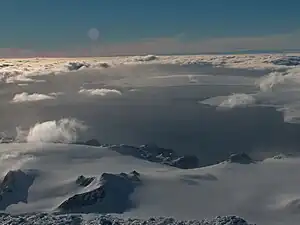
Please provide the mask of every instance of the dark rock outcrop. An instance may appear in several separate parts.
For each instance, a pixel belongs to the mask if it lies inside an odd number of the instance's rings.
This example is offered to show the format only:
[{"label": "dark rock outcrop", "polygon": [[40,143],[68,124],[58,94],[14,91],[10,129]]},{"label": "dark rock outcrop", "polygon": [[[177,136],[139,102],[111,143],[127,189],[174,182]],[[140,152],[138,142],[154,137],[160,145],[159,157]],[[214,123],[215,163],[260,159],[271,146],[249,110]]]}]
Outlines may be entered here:
[{"label": "dark rock outcrop", "polygon": [[36,175],[35,173],[30,172],[26,173],[20,170],[16,170],[14,171],[9,171],[4,177],[1,183],[0,184],[0,210],[5,210],[8,206],[12,204],[16,204],[20,202],[22,202],[27,203],[28,191],[33,182]]},{"label": "dark rock outcrop", "polygon": [[80,176],[76,179],[76,184],[80,186],[86,187],[92,183],[95,179],[95,177],[86,177],[82,175]]},{"label": "dark rock outcrop", "polygon": [[217,217],[213,219],[195,220],[181,221],[173,218],[163,217],[153,217],[146,220],[144,219],[127,218],[127,219],[115,217],[110,215],[94,215],[88,220],[88,224],[81,214],[62,214],[58,215],[51,213],[38,213],[36,214],[24,214],[20,215],[0,214],[0,220],[2,224],[19,224],[26,225],[41,224],[46,225],[61,224],[78,225],[82,224],[99,225],[154,225],[217,225],[255,225],[246,222],[243,218],[236,216],[223,216]]},{"label": "dark rock outcrop", "polygon": [[89,139],[91,140],[83,141],[78,141],[72,144],[82,145],[93,146],[98,147],[102,146],[100,142],[96,139]]},{"label": "dark rock outcrop", "polygon": [[192,155],[190,156],[186,155],[188,156],[183,156],[176,159],[171,162],[171,165],[178,168],[185,169],[195,168],[199,167],[199,161],[197,157]]},{"label": "dark rock outcrop", "polygon": [[183,156],[177,155],[175,151],[171,149],[163,148],[156,146],[158,145],[152,144],[146,144],[148,145],[143,145],[139,147],[136,147],[128,145],[117,145],[109,146],[109,148],[115,151],[125,155],[129,155],[138,158],[144,159],[151,162],[155,162],[183,169],[191,169],[199,167],[199,159],[195,156],[194,155],[188,156]]},{"label": "dark rock outcrop", "polygon": [[[59,205],[58,209],[63,212],[80,212],[117,213],[122,213],[129,208],[133,207],[133,205],[129,198],[130,195],[134,190],[137,185],[141,184],[140,175],[135,171],[127,174],[126,173],[116,174],[103,173],[100,179],[98,186],[91,190],[84,192],[76,194],[69,198],[60,205]],[[83,182],[85,177],[81,176],[80,179]],[[85,186],[88,187],[89,185]]]},{"label": "dark rock outcrop", "polygon": [[3,63],[4,64],[0,64],[0,68],[3,68],[13,66],[13,64]]},{"label": "dark rock outcrop", "polygon": [[183,169],[191,169],[199,167],[199,159],[194,155],[188,155],[184,156],[180,155],[177,155],[175,151],[171,149],[159,147],[155,144],[150,144],[142,145],[138,147],[124,144],[116,145],[104,145],[100,143],[97,139],[93,139],[83,142],[77,142],[73,144],[93,146],[97,146],[106,147],[121,154],[125,155],[129,155],[138,158],[153,162],[159,163],[175,167]]},{"label": "dark rock outcrop", "polygon": [[101,66],[99,67],[105,68],[109,68],[111,66],[107,63],[103,62],[99,64]]},{"label": "dark rock outcrop", "polygon": [[90,66],[90,64],[85,62],[69,62],[65,65],[66,67],[69,71],[76,71],[82,68],[89,68]]},{"label": "dark rock outcrop", "polygon": [[15,142],[15,139],[10,137],[0,137],[0,144],[6,144]]},{"label": "dark rock outcrop", "polygon": [[150,152],[151,156],[157,157],[157,156],[165,158],[168,157],[172,157],[175,153],[172,149],[168,149],[159,147],[155,144],[146,144],[148,145],[143,145],[139,147],[139,150],[145,152],[149,154]]},{"label": "dark rock outcrop", "polygon": [[153,61],[158,59],[158,56],[152,55],[147,55],[145,56],[137,56],[133,57],[134,61],[141,62]]},{"label": "dark rock outcrop", "polygon": [[273,64],[277,65],[292,66],[296,66],[300,65],[300,56],[285,56],[285,57],[277,59],[272,61]]},{"label": "dark rock outcrop", "polygon": [[70,212],[75,211],[76,211],[87,206],[91,206],[102,201],[105,196],[105,191],[103,187],[102,186],[89,192],[86,192],[81,194],[77,194],[71,197],[67,200],[62,203],[59,207],[61,210]]},{"label": "dark rock outcrop", "polygon": [[238,154],[233,154],[229,156],[228,162],[232,163],[247,164],[255,163],[255,161],[249,156],[245,153],[236,153]]},{"label": "dark rock outcrop", "polygon": [[91,146],[101,146],[100,142],[96,139],[91,139],[83,143],[86,145]]}]

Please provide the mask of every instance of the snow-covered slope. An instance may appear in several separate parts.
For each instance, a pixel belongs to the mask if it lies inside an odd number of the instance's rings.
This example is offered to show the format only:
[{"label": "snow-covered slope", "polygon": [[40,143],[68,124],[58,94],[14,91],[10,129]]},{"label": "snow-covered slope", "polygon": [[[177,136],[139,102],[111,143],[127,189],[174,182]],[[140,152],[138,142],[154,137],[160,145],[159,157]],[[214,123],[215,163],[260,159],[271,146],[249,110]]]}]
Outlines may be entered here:
[{"label": "snow-covered slope", "polygon": [[[212,218],[218,215],[238,215],[258,224],[296,224],[299,213],[298,203],[300,196],[298,170],[300,163],[300,158],[288,158],[270,159],[252,164],[243,164],[232,162],[226,162],[213,166],[189,170],[184,170],[155,163],[118,153],[108,148],[77,145],[53,144],[0,144],[2,154],[0,168],[3,173],[3,177],[15,171],[16,187],[4,196],[6,200],[1,206],[5,212],[13,213],[52,212],[58,211],[75,212],[91,212],[116,214],[123,213],[122,217],[146,218],[153,217],[171,217],[184,220]],[[15,199],[22,193],[28,193],[22,195],[23,199]],[[89,182],[81,182],[85,179],[93,177]],[[34,175],[33,184],[31,178],[24,178]],[[79,175],[83,175],[80,183],[78,179]]]}]

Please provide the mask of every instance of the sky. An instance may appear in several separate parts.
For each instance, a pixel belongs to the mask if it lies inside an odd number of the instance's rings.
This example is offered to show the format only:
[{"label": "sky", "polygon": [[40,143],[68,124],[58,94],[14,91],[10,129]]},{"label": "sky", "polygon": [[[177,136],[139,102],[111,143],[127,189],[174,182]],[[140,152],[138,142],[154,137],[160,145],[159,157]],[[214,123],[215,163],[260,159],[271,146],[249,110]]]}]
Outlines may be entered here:
[{"label": "sky", "polygon": [[25,55],[34,52],[44,53],[63,54],[113,55],[118,54],[176,54],[242,51],[253,50],[257,51],[272,50],[300,50],[300,19],[299,12],[300,0],[253,0],[249,1],[237,0],[153,0],[149,1],[135,0],[34,0],[27,1],[21,0],[2,0],[0,10],[0,55],[19,54],[21,49]]}]

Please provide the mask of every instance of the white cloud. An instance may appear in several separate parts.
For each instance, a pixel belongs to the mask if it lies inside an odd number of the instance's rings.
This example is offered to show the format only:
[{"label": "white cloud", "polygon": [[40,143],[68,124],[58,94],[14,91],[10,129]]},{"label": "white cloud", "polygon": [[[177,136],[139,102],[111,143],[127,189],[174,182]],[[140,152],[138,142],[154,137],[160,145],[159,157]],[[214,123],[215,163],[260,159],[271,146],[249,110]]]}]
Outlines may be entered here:
[{"label": "white cloud", "polygon": [[76,141],[80,132],[85,131],[87,128],[83,123],[75,119],[66,118],[56,121],[56,120],[43,122],[41,123],[37,123],[33,126],[27,131],[17,128],[17,139],[20,141],[32,142],[53,143],[72,143]]},{"label": "white cloud", "polygon": [[113,89],[108,89],[102,88],[100,89],[82,89],[78,92],[81,94],[87,95],[90,96],[121,96],[122,94],[119,90]]},{"label": "white cloud", "polygon": [[229,109],[239,107],[244,107],[253,105],[257,106],[268,107],[273,107],[277,110],[283,113],[284,119],[285,122],[294,123],[300,123],[300,67],[299,66],[280,72],[272,72],[262,77],[258,78],[255,83],[259,89],[256,93],[246,94],[248,93],[235,94],[228,96],[219,96],[200,101],[201,104],[207,104],[215,107],[219,109]]},{"label": "white cloud", "polygon": [[24,93],[16,94],[11,102],[15,103],[30,102],[46,100],[51,100],[56,98],[54,97],[49,95],[41,94],[36,93],[30,94],[26,92],[22,92]]}]

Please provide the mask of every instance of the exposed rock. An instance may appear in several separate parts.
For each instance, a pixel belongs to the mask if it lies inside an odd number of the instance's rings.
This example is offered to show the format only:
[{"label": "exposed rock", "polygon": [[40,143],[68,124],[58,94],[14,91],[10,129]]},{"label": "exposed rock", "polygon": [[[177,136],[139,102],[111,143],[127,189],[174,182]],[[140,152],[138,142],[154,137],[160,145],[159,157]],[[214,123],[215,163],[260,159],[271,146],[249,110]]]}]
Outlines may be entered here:
[{"label": "exposed rock", "polygon": [[74,71],[78,70],[82,68],[89,68],[90,66],[90,64],[85,62],[69,62],[65,65],[66,67],[69,71]]},{"label": "exposed rock", "polygon": [[32,184],[34,180],[36,174],[32,173],[26,173],[20,170],[15,170],[17,171],[9,171],[5,176],[0,184],[0,210],[5,210],[8,206],[12,204],[16,204],[20,202],[24,202],[25,203],[27,202],[28,190],[29,188]]},{"label": "exposed rock", "polygon": [[107,147],[114,151],[118,152],[124,155],[128,155],[139,158],[143,158],[142,153],[138,150],[140,150],[138,147],[122,144],[118,145],[114,145],[108,146]]},{"label": "exposed rock", "polygon": [[150,218],[146,220],[144,219],[127,218],[127,219],[122,218],[114,217],[110,215],[94,215],[87,221],[82,217],[86,217],[81,214],[59,214],[61,215],[43,213],[43,214],[38,213],[36,214],[24,214],[20,215],[0,214],[0,220],[2,224],[17,224],[28,225],[37,224],[50,225],[57,224],[82,225],[86,224],[93,225],[252,225],[246,222],[243,218],[235,216],[225,216],[215,218],[211,220],[206,219],[202,220],[196,220],[180,221],[173,218],[163,217]]},{"label": "exposed rock", "polygon": [[92,139],[90,140],[89,140],[83,143],[86,145],[93,146],[101,146],[100,142],[96,139]]},{"label": "exposed rock", "polygon": [[[115,174],[103,173],[99,181],[99,184],[94,189],[81,193],[76,194],[65,201],[58,207],[59,210],[65,212],[87,212],[110,213],[123,213],[127,209],[132,207],[132,204],[128,196],[134,191],[135,187],[141,183],[138,172],[134,171],[132,173],[126,174],[127,173]],[[81,182],[85,177],[81,176],[80,178]]]},{"label": "exposed rock", "polygon": [[67,200],[62,203],[58,208],[64,211],[75,211],[86,206],[90,206],[102,201],[105,196],[105,192],[103,187],[102,186],[89,192],[86,192],[81,194],[77,194],[71,197]]},{"label": "exposed rock", "polygon": [[146,145],[141,145],[140,147],[136,147],[127,145],[117,145],[109,146],[109,148],[122,154],[129,155],[139,158],[154,162],[160,163],[179,168],[183,169],[187,169],[196,168],[199,166],[199,161],[197,157],[195,156],[178,156],[175,152],[175,151],[171,149],[161,148],[154,144],[148,144]]},{"label": "exposed rock", "polygon": [[150,144],[142,145],[138,147],[133,146],[124,144],[116,145],[106,145],[100,144],[98,140],[92,139],[85,142],[76,142],[75,144],[87,145],[92,146],[100,146],[109,148],[112,150],[124,155],[129,155],[138,158],[147,160],[147,161],[159,163],[179,168],[184,169],[190,169],[199,167],[199,160],[196,156],[192,155],[188,156],[183,156],[177,155],[174,150],[165,148],[159,147],[155,144]]},{"label": "exposed rock", "polygon": [[292,66],[296,66],[300,65],[300,56],[285,56],[285,57],[278,59],[272,61],[273,64],[277,65]]},{"label": "exposed rock", "polygon": [[100,142],[96,139],[91,139],[87,141],[78,141],[72,144],[81,145],[93,146],[97,147],[102,146]]},{"label": "exposed rock", "polygon": [[135,170],[130,173],[131,174],[136,177],[139,177],[141,175],[136,171]]},{"label": "exposed rock", "polygon": [[242,218],[235,216],[226,216],[222,217],[218,217],[212,220],[211,223],[211,224],[220,225],[248,225],[247,221]]},{"label": "exposed rock", "polygon": [[247,164],[255,163],[254,160],[252,160],[250,156],[249,156],[245,153],[236,153],[238,154],[233,154],[229,157],[228,161],[232,163]]},{"label": "exposed rock", "polygon": [[0,137],[0,144],[5,144],[12,143],[16,140],[14,138],[8,137]]},{"label": "exposed rock", "polygon": [[279,154],[274,156],[271,158],[279,160],[280,159],[284,159],[289,158],[297,156],[296,155],[292,153],[281,153]]},{"label": "exposed rock", "polygon": [[95,179],[95,177],[86,177],[82,175],[78,177],[76,181],[76,185],[77,184],[80,186],[86,187],[92,183]]},{"label": "exposed rock", "polygon": [[103,62],[99,64],[102,68],[109,68],[111,66],[107,63]]},{"label": "exposed rock", "polygon": [[3,68],[13,66],[13,64],[9,64],[5,63],[4,64],[0,64],[0,68]]},{"label": "exposed rock", "polygon": [[179,168],[184,169],[190,169],[199,167],[199,161],[197,157],[192,155],[190,156],[186,155],[188,156],[184,156],[180,157],[179,158],[172,161],[172,165]]},{"label": "exposed rock", "polygon": [[171,149],[168,149],[159,147],[155,144],[146,144],[148,145],[143,145],[139,147],[140,152],[141,151],[145,151],[152,154],[156,156],[161,155],[163,157],[169,157],[173,155],[174,153],[175,152]]},{"label": "exposed rock", "polygon": [[158,57],[154,55],[148,55],[144,56],[135,56],[131,59],[133,59],[133,61],[144,62],[156,60],[158,59]]}]

